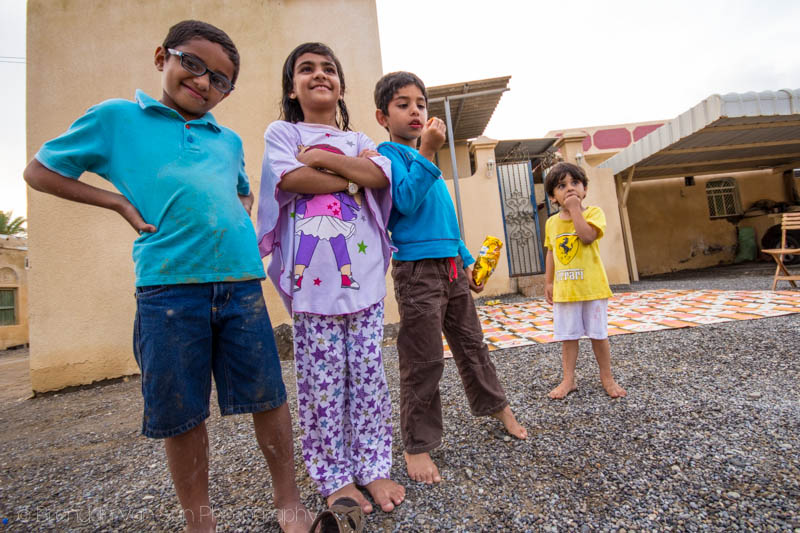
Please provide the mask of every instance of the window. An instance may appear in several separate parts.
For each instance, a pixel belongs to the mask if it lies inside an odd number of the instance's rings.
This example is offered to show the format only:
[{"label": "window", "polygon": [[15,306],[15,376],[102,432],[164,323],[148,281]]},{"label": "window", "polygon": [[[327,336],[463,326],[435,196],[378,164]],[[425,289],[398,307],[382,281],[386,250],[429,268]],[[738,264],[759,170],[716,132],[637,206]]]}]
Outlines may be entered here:
[{"label": "window", "polygon": [[16,318],[16,289],[0,289],[0,326],[14,325],[17,323]]},{"label": "window", "polygon": [[710,218],[721,218],[739,215],[742,213],[736,182],[733,178],[722,178],[724,179],[713,180],[706,183],[706,191]]}]

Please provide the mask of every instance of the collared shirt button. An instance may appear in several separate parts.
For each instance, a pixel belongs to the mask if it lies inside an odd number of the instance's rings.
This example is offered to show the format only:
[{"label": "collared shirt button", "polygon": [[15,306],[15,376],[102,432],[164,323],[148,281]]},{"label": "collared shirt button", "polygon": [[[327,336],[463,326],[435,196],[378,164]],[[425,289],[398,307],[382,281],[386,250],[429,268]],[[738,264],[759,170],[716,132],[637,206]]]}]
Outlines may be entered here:
[{"label": "collared shirt button", "polygon": [[188,136],[187,138],[187,142],[192,143],[193,143],[194,139],[192,136]]},{"label": "collared shirt button", "polygon": [[190,124],[186,123],[188,124],[185,124],[185,128],[187,129],[191,129]]}]

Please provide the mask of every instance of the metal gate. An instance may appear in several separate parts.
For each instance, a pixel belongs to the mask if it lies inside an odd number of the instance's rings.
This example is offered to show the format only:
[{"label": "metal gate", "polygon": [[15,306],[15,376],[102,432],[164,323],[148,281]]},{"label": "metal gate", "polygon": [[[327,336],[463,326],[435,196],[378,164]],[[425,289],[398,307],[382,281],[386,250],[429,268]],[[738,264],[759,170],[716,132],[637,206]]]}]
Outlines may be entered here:
[{"label": "metal gate", "polygon": [[540,238],[539,218],[533,183],[532,169],[530,161],[497,165],[497,170],[504,224],[504,228],[510,277],[537,274],[544,273],[544,260]]}]

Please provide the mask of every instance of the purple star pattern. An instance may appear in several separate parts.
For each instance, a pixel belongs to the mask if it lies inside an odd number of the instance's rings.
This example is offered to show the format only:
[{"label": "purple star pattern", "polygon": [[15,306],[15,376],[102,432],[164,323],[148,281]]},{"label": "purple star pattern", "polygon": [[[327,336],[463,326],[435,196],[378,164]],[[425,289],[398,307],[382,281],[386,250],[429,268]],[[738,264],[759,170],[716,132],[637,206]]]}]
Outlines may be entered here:
[{"label": "purple star pattern", "polygon": [[[392,433],[391,428],[391,404],[382,364],[379,339],[382,334],[382,303],[347,316],[319,316],[299,314],[295,321],[298,417],[301,430],[302,455],[308,471],[323,496],[327,496],[344,483],[354,481],[364,484],[376,478],[388,476],[391,466]],[[312,334],[316,341],[309,339]]]},{"label": "purple star pattern", "polygon": [[298,395],[309,395],[311,391],[311,389],[310,385],[307,381],[303,380],[305,381],[300,381],[297,386],[298,390]]}]

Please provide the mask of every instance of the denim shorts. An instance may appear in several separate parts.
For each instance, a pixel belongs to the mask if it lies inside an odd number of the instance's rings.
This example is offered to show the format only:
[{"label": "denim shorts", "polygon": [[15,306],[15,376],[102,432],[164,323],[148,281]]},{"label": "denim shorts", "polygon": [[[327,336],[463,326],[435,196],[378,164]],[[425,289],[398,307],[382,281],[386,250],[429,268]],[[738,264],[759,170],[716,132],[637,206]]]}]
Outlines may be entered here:
[{"label": "denim shorts", "polygon": [[137,308],[133,338],[134,355],[142,373],[142,391],[144,399],[143,434],[148,437],[161,438],[176,436],[195,427],[208,417],[212,372],[215,380],[221,415],[258,412],[277,408],[286,402],[286,393],[273,332],[264,301],[259,280],[248,281],[168,285],[138,287],[136,291]]}]

